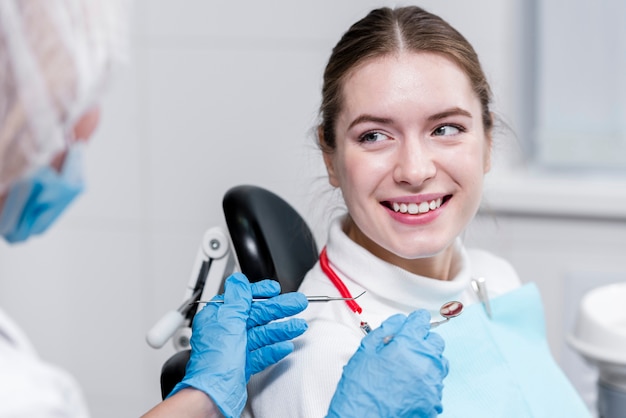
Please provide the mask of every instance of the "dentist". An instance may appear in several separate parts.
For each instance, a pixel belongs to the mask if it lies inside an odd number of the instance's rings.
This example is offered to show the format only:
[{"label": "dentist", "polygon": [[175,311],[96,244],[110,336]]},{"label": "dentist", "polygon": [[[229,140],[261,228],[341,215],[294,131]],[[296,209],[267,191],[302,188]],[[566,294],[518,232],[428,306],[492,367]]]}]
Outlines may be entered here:
[{"label": "dentist", "polygon": [[[126,55],[129,4],[123,0],[2,0],[0,4],[0,235],[9,243],[18,243],[45,232],[84,189],[81,163],[84,149],[99,123],[100,115],[98,101],[114,69]],[[298,293],[279,295],[280,289],[276,282],[266,281],[252,284],[242,275],[235,275],[227,280],[223,306],[203,308],[194,321],[193,348],[185,379],[170,397],[147,413],[147,417],[165,415],[183,417],[219,415],[236,416],[245,403],[247,379],[253,374],[278,361],[294,350],[290,340],[306,330],[306,322],[301,319],[271,322],[302,311],[307,305],[306,297]],[[30,341],[13,321],[0,308],[0,417],[88,417],[89,413],[80,389],[74,379],[65,371],[40,359]],[[251,305],[252,297],[268,297],[268,301]]]}]

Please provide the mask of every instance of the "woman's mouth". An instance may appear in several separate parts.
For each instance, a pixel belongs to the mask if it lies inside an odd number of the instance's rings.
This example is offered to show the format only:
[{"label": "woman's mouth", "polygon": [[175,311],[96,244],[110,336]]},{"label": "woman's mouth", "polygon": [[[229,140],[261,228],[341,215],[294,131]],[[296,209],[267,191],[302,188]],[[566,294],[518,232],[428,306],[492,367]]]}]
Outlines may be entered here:
[{"label": "woman's mouth", "polygon": [[412,202],[383,202],[383,204],[397,213],[416,215],[417,214],[423,214],[433,210],[437,209],[449,199],[452,195],[447,195],[447,196],[428,201],[418,202],[420,203]]}]

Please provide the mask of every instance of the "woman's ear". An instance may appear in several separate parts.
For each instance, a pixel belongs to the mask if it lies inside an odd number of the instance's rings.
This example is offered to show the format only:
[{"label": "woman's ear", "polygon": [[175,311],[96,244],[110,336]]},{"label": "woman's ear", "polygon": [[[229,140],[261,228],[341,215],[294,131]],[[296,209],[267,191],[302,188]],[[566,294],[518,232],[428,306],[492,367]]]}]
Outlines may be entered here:
[{"label": "woman's ear", "polygon": [[328,176],[329,182],[333,187],[339,187],[339,183],[337,177],[334,164],[333,158],[335,154],[327,145],[324,136],[324,132],[322,126],[319,126],[317,130],[318,140],[319,146],[322,151],[323,157],[327,172]]},{"label": "woman's ear", "polygon": [[485,174],[489,172],[492,166],[491,157],[492,159],[493,137],[493,126],[495,119],[493,112],[490,112],[491,122],[491,128],[485,131],[485,138],[486,142],[485,147],[483,158],[483,171]]},{"label": "woman's ear", "polygon": [[334,187],[339,187],[339,183],[334,166],[333,158],[334,154],[331,154],[324,151],[323,156],[327,171],[328,175],[329,183]]}]

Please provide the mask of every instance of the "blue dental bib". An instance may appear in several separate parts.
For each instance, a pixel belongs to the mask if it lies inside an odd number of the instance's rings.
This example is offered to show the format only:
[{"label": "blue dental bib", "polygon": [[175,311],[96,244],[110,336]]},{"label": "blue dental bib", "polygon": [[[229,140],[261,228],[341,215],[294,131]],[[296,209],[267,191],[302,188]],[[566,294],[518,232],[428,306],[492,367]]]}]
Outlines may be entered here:
[{"label": "blue dental bib", "polygon": [[491,300],[493,319],[488,318],[481,304],[475,304],[466,308],[462,315],[436,330],[446,341],[445,355],[450,363],[450,373],[444,381],[443,398],[443,412],[439,417],[452,418],[521,418],[526,417],[545,418],[591,418],[591,413],[552,357],[545,335],[544,313],[539,292],[535,284],[527,284],[516,290]]}]

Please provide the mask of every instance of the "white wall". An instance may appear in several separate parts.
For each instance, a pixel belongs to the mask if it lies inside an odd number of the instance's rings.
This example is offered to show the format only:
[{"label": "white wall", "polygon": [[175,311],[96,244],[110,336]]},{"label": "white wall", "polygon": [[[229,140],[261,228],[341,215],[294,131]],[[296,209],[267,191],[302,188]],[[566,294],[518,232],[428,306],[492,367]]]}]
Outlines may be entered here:
[{"label": "white wall", "polygon": [[[89,149],[87,175],[90,188],[46,236],[12,248],[0,243],[0,304],[23,326],[44,357],[70,370],[83,385],[94,417],[137,416],[160,400],[159,377],[161,365],[174,351],[169,345],[159,351],[149,348],[144,340],[146,330],[166,311],[179,306],[202,234],[209,226],[222,225],[221,198],[229,187],[248,182],[266,187],[285,197],[309,220],[320,240],[324,239],[326,205],[321,204],[326,188],[321,163],[309,132],[316,118],[322,71],[331,48],[346,28],[371,8],[388,2],[356,0],[270,1],[139,0],[135,9],[134,51],[131,64],[120,73],[104,102],[103,123]],[[519,1],[503,2],[496,0],[479,2],[431,0],[419,3],[455,24],[476,47],[495,92],[498,112],[515,127],[519,106],[517,12]],[[539,280],[549,299],[563,306],[562,287],[545,281],[563,272],[537,272],[532,250],[536,244],[532,235],[518,241],[516,223],[497,232],[479,224],[467,238],[505,252],[527,280]],[[558,351],[563,331],[560,315],[547,306],[551,345]],[[605,258],[590,258],[586,267],[593,269],[604,264]],[[513,139],[504,139],[503,149],[516,147]],[[504,152],[500,161],[517,158]],[[556,228],[554,238],[564,230]],[[563,249],[562,260],[570,254]]]}]

